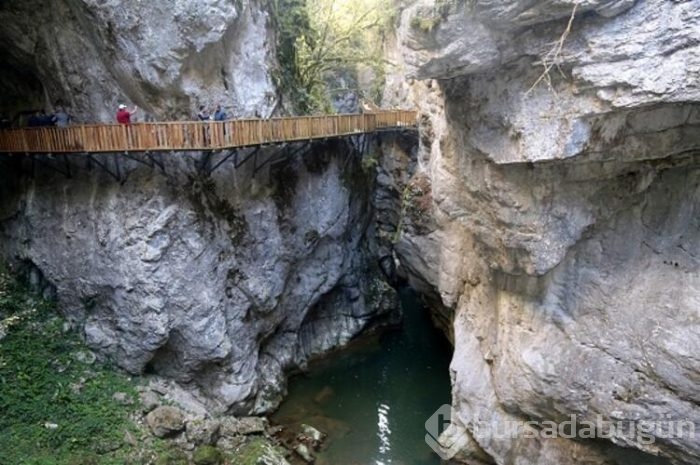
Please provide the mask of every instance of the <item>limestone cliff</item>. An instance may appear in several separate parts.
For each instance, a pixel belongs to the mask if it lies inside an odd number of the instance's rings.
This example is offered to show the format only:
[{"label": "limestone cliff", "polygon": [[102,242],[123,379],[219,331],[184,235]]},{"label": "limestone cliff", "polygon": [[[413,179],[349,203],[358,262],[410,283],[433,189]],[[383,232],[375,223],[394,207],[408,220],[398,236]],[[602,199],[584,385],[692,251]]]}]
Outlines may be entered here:
[{"label": "limestone cliff", "polygon": [[[75,154],[70,160],[70,179],[42,164],[34,166],[27,159],[7,166],[0,188],[0,253],[20,269],[51,283],[64,314],[83,330],[87,345],[131,373],[150,373],[177,381],[213,412],[265,412],[276,406],[284,393],[287,373],[304,366],[308,358],[345,343],[373,323],[393,317],[398,305],[395,292],[386,284],[370,251],[366,233],[372,221],[368,200],[372,183],[363,177],[355,147],[350,142],[317,144],[295,155],[290,149],[260,151],[235,169],[233,158],[209,173],[225,154],[188,153],[151,155],[160,164],[141,154],[136,161],[120,156],[118,167],[107,155],[91,160]],[[119,182],[97,165],[97,160],[120,177]]]},{"label": "limestone cliff", "polygon": [[274,35],[269,22],[269,16],[258,1],[206,0],[194,2],[184,1],[59,0],[50,2],[31,0],[19,2],[3,2],[0,6],[0,19],[2,23],[0,57],[6,65],[0,80],[0,111],[12,112],[63,105],[79,122],[112,121],[118,103],[136,104],[142,108],[141,118],[147,115],[161,120],[193,117],[199,104],[210,107],[219,103],[232,116],[269,116],[278,104],[272,71],[275,66]]},{"label": "limestone cliff", "polygon": [[573,413],[581,419],[630,420],[650,422],[688,420],[700,424],[698,379],[700,343],[699,203],[700,99],[700,4],[696,1],[596,1],[580,2],[520,0],[497,2],[475,0],[471,2],[417,2],[404,9],[391,57],[397,65],[388,87],[387,102],[410,102],[421,110],[421,148],[416,157],[404,156],[405,166],[415,163],[410,177],[397,176],[396,154],[382,161],[383,198],[391,198],[402,215],[396,222],[400,237],[395,249],[401,272],[435,299],[439,320],[450,322],[456,351],[452,363],[453,403],[459,413],[455,423],[467,429],[467,440],[457,459],[464,463],[531,464],[578,463],[696,463],[700,458],[699,442],[687,434],[649,444],[620,433],[605,441],[482,437],[475,433],[482,422],[565,420]]}]

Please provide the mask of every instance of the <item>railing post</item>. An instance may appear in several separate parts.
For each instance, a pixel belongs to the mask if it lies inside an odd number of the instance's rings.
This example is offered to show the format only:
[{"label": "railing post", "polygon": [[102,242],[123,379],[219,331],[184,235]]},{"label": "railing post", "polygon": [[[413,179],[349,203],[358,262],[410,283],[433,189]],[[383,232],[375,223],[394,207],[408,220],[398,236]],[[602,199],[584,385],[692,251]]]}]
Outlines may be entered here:
[{"label": "railing post", "polygon": [[20,130],[21,139],[23,150],[24,152],[28,152],[28,144],[26,138],[26,131],[22,130]]}]

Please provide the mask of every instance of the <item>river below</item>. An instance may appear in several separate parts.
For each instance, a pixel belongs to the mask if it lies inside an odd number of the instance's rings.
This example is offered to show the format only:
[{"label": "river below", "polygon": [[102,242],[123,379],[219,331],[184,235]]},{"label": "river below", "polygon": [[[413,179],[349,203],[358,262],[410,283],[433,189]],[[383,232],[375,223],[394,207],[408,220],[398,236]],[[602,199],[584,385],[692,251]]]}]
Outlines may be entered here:
[{"label": "river below", "polygon": [[291,431],[298,430],[300,424],[309,424],[329,435],[321,451],[317,452],[316,465],[439,465],[441,460],[425,443],[425,422],[440,406],[450,402],[449,364],[452,350],[444,335],[432,325],[428,312],[412,290],[405,288],[400,291],[404,318],[401,326],[362,340],[314,365],[308,373],[291,379],[288,397],[271,419]]}]

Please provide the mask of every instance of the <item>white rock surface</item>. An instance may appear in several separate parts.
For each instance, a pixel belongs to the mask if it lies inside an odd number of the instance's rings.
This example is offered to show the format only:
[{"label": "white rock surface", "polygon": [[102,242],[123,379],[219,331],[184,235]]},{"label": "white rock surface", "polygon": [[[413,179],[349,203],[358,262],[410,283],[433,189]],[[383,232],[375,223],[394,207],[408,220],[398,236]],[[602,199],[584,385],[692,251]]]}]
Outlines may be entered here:
[{"label": "white rock surface", "polygon": [[[310,152],[280,159],[275,150],[265,150],[236,170],[230,160],[208,177],[197,170],[202,154],[161,155],[165,172],[122,158],[120,169],[127,179],[119,184],[93,163],[89,172],[82,157],[72,157],[72,180],[48,169],[39,169],[34,177],[9,178],[0,188],[0,251],[21,268],[40,269],[44,278],[56,286],[56,294],[67,317],[83,328],[86,341],[96,352],[132,373],[152,372],[179,383],[184,391],[164,385],[163,392],[194,411],[202,403],[213,412],[262,413],[276,407],[286,387],[286,372],[303,366],[310,357],[347,342],[367,326],[397,310],[396,292],[383,283],[381,273],[369,251],[365,231],[371,216],[367,205],[370,183],[358,178],[359,160],[338,156],[349,149],[341,143],[315,144]],[[277,160],[254,173],[254,166],[273,157]],[[224,155],[213,154],[212,164]]]},{"label": "white rock surface", "polygon": [[[551,89],[543,83],[528,92],[542,72],[541,60],[566,29],[573,2],[510,1],[454,2],[449,12],[425,32],[412,17],[440,11],[432,2],[418,1],[403,11],[401,25],[389,54],[397,65],[386,94],[388,104],[401,104],[406,98],[421,110],[421,148],[417,154],[406,153],[397,143],[389,146],[380,168],[381,190],[376,194],[383,211],[405,211],[401,221],[385,214],[388,232],[401,223],[401,237],[395,248],[401,274],[433,297],[439,320],[446,321],[456,348],[452,364],[453,402],[459,413],[457,423],[474,433],[481,421],[565,421],[571,413],[585,420],[662,421],[689,420],[700,426],[697,374],[700,369],[700,280],[698,202],[700,194],[700,87],[700,3],[696,1],[581,2],[558,60],[563,76],[553,67]],[[700,458],[699,442],[686,434],[669,440],[657,435],[653,444],[619,434],[605,442],[472,436],[457,458],[464,463],[533,464],[575,463],[580,464],[696,463]],[[403,80],[404,72],[418,79]]]},{"label": "white rock surface", "polygon": [[142,108],[139,120],[146,114],[157,119],[193,118],[200,103],[210,108],[219,103],[232,116],[269,116],[276,106],[277,99],[271,71],[275,65],[273,36],[269,26],[268,15],[257,1],[204,0],[195,2],[189,1],[56,0],[48,8],[45,2],[30,0],[21,2],[6,2],[0,5],[0,20],[4,26],[0,32],[0,41],[7,45],[0,54],[10,66],[0,80],[3,97],[0,101],[4,110],[13,111],[44,107],[49,109],[61,102],[78,121],[113,121],[117,103],[137,104]]}]

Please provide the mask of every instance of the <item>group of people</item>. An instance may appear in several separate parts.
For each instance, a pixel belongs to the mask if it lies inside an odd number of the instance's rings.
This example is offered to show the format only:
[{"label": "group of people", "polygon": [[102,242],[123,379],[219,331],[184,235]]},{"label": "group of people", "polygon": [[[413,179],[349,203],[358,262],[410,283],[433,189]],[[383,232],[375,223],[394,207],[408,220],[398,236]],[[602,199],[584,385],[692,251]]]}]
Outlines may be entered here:
[{"label": "group of people", "polygon": [[[72,117],[67,113],[63,107],[59,106],[54,114],[47,114],[43,109],[37,111],[30,116],[27,121],[27,127],[47,127],[51,126],[62,127],[66,127],[72,122]],[[204,105],[200,105],[196,118],[198,121],[224,121],[228,118],[226,113],[219,104],[211,111],[207,110]],[[130,124],[134,115],[139,111],[137,106],[130,110],[125,104],[119,104],[116,114],[116,121],[120,124]],[[11,126],[8,120],[7,127]]]},{"label": "group of people", "polygon": [[[224,121],[227,119],[227,115],[220,105],[217,105],[212,112],[208,111],[204,105],[200,105],[197,115],[197,119],[200,121]],[[133,110],[128,110],[126,104],[119,104],[116,115],[116,119],[119,124],[131,124],[131,117],[138,111],[138,107],[135,106]]]},{"label": "group of people", "polygon": [[226,113],[222,109],[220,105],[217,105],[212,113],[206,109],[204,105],[199,105],[199,111],[196,118],[200,121],[207,121],[211,120],[216,121],[226,121],[227,117]]},{"label": "group of people", "polygon": [[28,119],[27,124],[28,127],[45,127],[49,126],[66,127],[70,124],[71,116],[65,111],[63,107],[58,107],[56,112],[53,114],[46,114],[45,110],[40,110],[31,115]]}]

